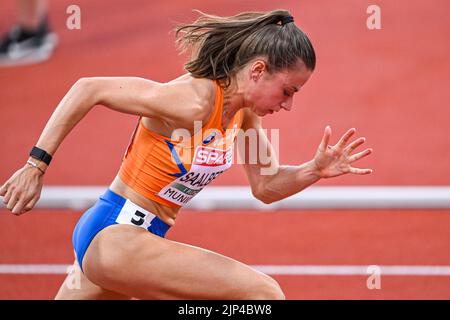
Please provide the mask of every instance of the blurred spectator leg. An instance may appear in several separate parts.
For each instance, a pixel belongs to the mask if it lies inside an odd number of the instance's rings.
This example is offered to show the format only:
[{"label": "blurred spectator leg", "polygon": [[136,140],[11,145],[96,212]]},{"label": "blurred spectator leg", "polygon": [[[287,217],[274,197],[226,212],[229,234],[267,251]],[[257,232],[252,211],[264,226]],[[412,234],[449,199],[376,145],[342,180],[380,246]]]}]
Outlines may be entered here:
[{"label": "blurred spectator leg", "polygon": [[13,66],[37,63],[49,59],[53,52],[57,44],[57,35],[51,31],[48,20],[48,9],[46,0],[16,0],[16,22],[6,34],[4,34],[0,40],[0,66]]}]

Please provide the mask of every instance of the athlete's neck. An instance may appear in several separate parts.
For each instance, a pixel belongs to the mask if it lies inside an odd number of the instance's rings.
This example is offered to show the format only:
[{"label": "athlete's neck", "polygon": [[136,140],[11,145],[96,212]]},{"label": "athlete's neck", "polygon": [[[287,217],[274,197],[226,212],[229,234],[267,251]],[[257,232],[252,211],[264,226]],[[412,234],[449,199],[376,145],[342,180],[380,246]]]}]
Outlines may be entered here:
[{"label": "athlete's neck", "polygon": [[222,120],[222,126],[225,130],[229,123],[238,111],[244,107],[244,95],[242,90],[240,89],[238,76],[233,76],[228,87],[224,89],[223,107]]}]

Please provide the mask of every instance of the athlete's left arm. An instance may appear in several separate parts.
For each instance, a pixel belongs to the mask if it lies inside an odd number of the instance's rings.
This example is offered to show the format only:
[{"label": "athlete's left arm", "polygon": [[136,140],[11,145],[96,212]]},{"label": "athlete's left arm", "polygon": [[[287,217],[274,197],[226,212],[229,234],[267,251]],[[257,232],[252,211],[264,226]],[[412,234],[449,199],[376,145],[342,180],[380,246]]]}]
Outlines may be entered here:
[{"label": "athlete's left arm", "polygon": [[[246,110],[242,128],[244,131],[249,130],[255,130],[258,142],[253,146],[248,143],[238,146],[242,160],[244,160],[244,167],[254,196],[258,199],[265,203],[271,203],[283,199],[299,192],[323,178],[329,178],[338,176],[349,173],[363,175],[372,173],[373,169],[362,169],[353,167],[352,163],[370,154],[373,149],[367,149],[361,152],[354,154],[354,150],[365,142],[365,138],[359,138],[350,143],[349,140],[356,130],[352,129],[348,130],[334,146],[328,145],[331,135],[331,128],[327,126],[320,144],[313,159],[303,164],[297,166],[279,165],[278,158],[270,142],[262,129],[261,118],[255,115],[250,110]],[[245,157],[249,158],[250,153],[256,153],[257,163],[249,163]],[[269,159],[262,160],[259,154],[269,154]],[[266,149],[260,152],[259,148]]]}]

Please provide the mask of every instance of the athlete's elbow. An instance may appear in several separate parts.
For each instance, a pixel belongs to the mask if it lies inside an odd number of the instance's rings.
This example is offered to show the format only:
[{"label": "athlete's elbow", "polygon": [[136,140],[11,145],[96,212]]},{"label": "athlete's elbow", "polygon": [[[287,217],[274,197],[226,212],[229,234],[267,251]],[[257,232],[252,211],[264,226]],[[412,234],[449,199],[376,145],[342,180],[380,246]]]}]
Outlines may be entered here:
[{"label": "athlete's elbow", "polygon": [[82,98],[85,102],[87,99],[92,106],[98,103],[99,103],[96,87],[98,83],[98,78],[92,77],[83,77],[79,79],[78,79],[72,87],[73,88],[70,89],[75,91],[78,97]]},{"label": "athlete's elbow", "polygon": [[259,200],[265,204],[271,204],[279,200],[275,198],[270,196],[271,195],[262,195],[257,198]]},{"label": "athlete's elbow", "polygon": [[265,204],[270,204],[276,201],[277,201],[277,199],[273,197],[273,194],[263,186],[259,186],[259,187],[252,188],[252,193],[255,198]]},{"label": "athlete's elbow", "polygon": [[257,198],[257,199],[265,204],[267,204],[267,205],[272,203],[276,201],[277,200],[272,199],[268,197],[261,197]]},{"label": "athlete's elbow", "polygon": [[74,88],[81,89],[86,89],[92,86],[95,81],[95,78],[91,77],[82,77],[77,80],[73,86]]}]

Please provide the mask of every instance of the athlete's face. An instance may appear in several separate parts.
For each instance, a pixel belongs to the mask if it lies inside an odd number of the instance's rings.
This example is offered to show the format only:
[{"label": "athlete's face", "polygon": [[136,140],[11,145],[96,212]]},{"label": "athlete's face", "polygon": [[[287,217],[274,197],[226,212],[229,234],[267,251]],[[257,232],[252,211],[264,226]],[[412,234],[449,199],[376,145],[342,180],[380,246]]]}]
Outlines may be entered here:
[{"label": "athlete's face", "polygon": [[258,116],[262,116],[280,111],[282,109],[289,111],[292,107],[294,95],[300,90],[307,81],[311,75],[312,71],[307,69],[303,62],[299,60],[295,67],[289,70],[280,71],[275,73],[268,72],[266,63],[262,60],[256,60],[251,65],[249,71],[249,80],[246,98],[247,106],[253,110]]}]

